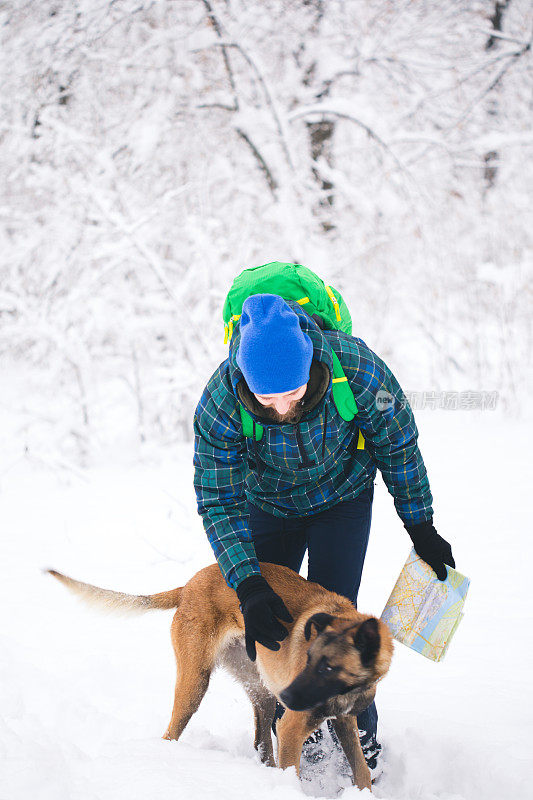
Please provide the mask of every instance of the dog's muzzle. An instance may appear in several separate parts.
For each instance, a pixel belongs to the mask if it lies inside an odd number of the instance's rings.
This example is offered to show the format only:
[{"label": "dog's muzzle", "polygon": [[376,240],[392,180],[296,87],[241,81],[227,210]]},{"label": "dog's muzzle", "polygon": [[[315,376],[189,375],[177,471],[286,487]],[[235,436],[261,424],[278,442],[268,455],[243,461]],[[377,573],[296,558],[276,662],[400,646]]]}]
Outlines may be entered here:
[{"label": "dog's muzzle", "polygon": [[279,694],[280,699],[285,706],[291,710],[298,711],[308,710],[313,707],[316,703],[309,704],[309,699],[304,698],[304,696],[287,688]]}]

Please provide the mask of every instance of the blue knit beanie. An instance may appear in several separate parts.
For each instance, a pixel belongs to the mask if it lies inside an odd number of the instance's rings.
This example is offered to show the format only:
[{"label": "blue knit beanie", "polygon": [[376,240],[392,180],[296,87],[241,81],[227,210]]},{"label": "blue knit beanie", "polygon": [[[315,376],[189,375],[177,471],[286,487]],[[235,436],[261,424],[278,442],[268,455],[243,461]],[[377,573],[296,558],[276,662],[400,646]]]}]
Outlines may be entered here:
[{"label": "blue knit beanie", "polygon": [[300,327],[298,316],[280,296],[271,294],[257,294],[247,298],[243,304],[240,322],[240,340],[236,360],[251,391],[257,394],[266,395],[293,391],[308,382],[313,354],[313,346],[310,338]]}]

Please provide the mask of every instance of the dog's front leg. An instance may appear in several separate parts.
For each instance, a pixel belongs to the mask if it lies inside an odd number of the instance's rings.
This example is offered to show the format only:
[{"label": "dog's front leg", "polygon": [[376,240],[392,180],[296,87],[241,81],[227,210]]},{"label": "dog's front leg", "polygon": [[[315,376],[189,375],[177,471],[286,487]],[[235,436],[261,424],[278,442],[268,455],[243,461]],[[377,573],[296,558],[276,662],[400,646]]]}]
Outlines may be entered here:
[{"label": "dog's front leg", "polygon": [[340,716],[332,720],[333,726],[336,734],[347,758],[353,773],[353,781],[359,789],[368,788],[371,790],[371,776],[362,751],[359,736],[356,717],[352,716]]},{"label": "dog's front leg", "polygon": [[309,735],[320,726],[323,718],[319,719],[305,711],[296,712],[286,708],[284,715],[276,722],[276,729],[278,744],[278,765],[282,770],[294,765],[299,776],[300,761],[303,744]]}]

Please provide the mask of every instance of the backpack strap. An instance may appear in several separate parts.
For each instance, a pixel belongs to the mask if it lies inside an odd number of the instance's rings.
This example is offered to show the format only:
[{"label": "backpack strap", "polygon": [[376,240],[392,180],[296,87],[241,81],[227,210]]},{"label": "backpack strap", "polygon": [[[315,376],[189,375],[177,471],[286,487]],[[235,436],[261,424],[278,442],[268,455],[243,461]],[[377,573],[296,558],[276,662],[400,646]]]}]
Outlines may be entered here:
[{"label": "backpack strap", "polygon": [[[246,438],[254,438],[254,420],[246,409],[239,403],[239,408],[241,419],[243,433]],[[263,426],[258,423],[255,423],[255,441],[261,441],[264,430]]]},{"label": "backpack strap", "polygon": [[333,370],[332,381],[332,392],[335,405],[340,416],[346,421],[352,421],[356,415],[358,410],[354,396],[343,370],[338,356],[332,351]]},{"label": "backpack strap", "polygon": [[[332,389],[333,399],[338,412],[342,419],[346,421],[352,421],[355,417],[358,411],[357,405],[352,391],[343,370],[338,356],[332,351],[333,370],[332,383]],[[356,447],[357,450],[363,450],[365,446],[365,441],[362,432],[358,428],[358,433]]]}]

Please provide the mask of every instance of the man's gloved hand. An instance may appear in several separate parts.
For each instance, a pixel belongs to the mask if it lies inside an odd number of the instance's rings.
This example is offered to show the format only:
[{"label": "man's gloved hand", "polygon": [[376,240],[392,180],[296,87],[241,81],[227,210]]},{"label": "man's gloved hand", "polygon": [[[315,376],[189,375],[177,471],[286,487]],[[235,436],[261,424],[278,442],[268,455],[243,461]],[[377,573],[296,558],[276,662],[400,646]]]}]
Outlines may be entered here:
[{"label": "man's gloved hand", "polygon": [[427,521],[414,525],[404,525],[413,543],[416,552],[435,572],[439,580],[445,581],[447,574],[445,563],[455,569],[455,563],[450,544],[437,533],[431,521]]},{"label": "man's gloved hand", "polygon": [[237,588],[236,592],[240,602],[240,608],[244,618],[245,628],[245,643],[247,654],[251,661],[256,661],[256,641],[268,648],[275,651],[280,649],[279,641],[285,639],[288,634],[287,630],[279,621],[277,617],[286,622],[293,622],[293,619],[280,596],[276,594],[264,578],[260,575],[252,575],[242,581]]}]

